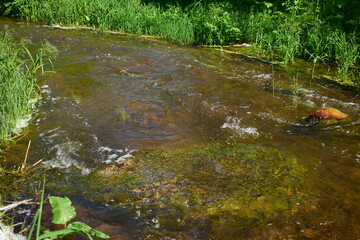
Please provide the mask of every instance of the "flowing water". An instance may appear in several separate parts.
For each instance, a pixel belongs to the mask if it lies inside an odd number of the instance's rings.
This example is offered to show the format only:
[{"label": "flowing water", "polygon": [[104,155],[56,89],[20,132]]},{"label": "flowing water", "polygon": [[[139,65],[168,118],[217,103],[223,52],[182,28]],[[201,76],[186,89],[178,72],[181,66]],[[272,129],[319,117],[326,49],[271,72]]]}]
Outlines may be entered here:
[{"label": "flowing water", "polygon": [[[33,140],[28,158],[31,164],[43,158],[43,166],[51,166],[59,171],[59,183],[72,182],[60,193],[71,196],[81,206],[92,206],[81,220],[98,219],[107,224],[105,230],[115,239],[360,239],[360,140],[360,95],[354,91],[343,90],[328,84],[309,83],[308,69],[300,66],[286,71],[280,67],[275,67],[234,54],[226,53],[213,49],[179,45],[152,38],[143,38],[89,30],[61,29],[26,23],[0,17],[0,28],[7,24],[17,37],[27,37],[36,45],[45,40],[58,47],[59,55],[53,62],[56,73],[42,77],[42,98],[26,135],[8,150],[2,160],[2,165],[20,164],[23,160],[29,140]],[[164,149],[174,152],[202,145],[211,152],[213,143],[246,148],[253,145],[252,153],[256,155],[264,149],[276,149],[278,155],[292,156],[301,170],[299,185],[282,198],[287,204],[285,208],[269,209],[260,201],[267,202],[261,194],[249,205],[252,213],[240,214],[247,211],[238,206],[230,209],[231,201],[238,201],[226,187],[236,185],[239,180],[235,165],[226,168],[227,163],[220,159],[190,167],[176,159],[179,155],[174,155],[175,166],[168,162],[153,163],[149,160],[134,161],[138,153],[163,154]],[[136,182],[109,190],[96,196],[92,187],[98,180],[88,177],[100,169],[110,169],[117,165],[116,171],[122,171],[142,179],[140,184]],[[349,114],[351,119],[342,123],[307,126],[302,119],[315,110],[324,106],[335,107]],[[171,181],[172,187],[162,188],[167,193],[147,194],[145,185],[161,181]],[[202,189],[196,193],[198,198],[192,205],[187,197],[176,192],[185,185],[190,189]],[[207,189],[206,183],[213,181],[209,165],[218,184]],[[103,194],[119,190],[108,198]],[[278,186],[272,186],[275,191],[280,191]],[[290,183],[294,185],[297,180],[293,178]],[[120,195],[121,191],[131,195]]]}]

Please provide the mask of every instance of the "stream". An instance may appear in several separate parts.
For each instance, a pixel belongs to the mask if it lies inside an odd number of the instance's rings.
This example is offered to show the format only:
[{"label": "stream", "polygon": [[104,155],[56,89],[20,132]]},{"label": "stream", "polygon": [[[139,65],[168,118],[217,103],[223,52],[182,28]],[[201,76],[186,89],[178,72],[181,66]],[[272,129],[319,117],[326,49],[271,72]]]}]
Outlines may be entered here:
[{"label": "stream", "polygon": [[[41,167],[51,167],[48,190],[56,194],[69,196],[82,210],[81,220],[117,239],[360,239],[360,94],[314,79],[310,85],[309,68],[306,64],[286,68],[267,64],[235,54],[227,53],[214,49],[180,45],[154,38],[129,36],[92,30],[63,29],[23,22],[8,18],[0,18],[0,30],[7,24],[15,36],[29,38],[36,47],[46,40],[58,48],[59,54],[53,63],[55,73],[40,77],[42,97],[25,135],[0,158],[1,165],[10,166],[22,164],[29,140],[32,140],[28,161],[33,164],[42,158]],[[303,121],[310,113],[324,106],[334,107],[350,115],[350,119],[341,123],[308,125]],[[326,71],[327,67],[320,67],[318,71]]]}]

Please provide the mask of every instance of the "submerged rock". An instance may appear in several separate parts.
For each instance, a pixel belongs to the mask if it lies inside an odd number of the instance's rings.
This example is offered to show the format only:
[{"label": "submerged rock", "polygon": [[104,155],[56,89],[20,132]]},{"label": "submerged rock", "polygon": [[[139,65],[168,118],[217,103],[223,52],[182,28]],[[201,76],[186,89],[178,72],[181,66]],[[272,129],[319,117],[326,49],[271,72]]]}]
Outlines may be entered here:
[{"label": "submerged rock", "polygon": [[316,123],[322,120],[335,120],[339,121],[348,118],[348,114],[342,112],[337,109],[330,107],[324,107],[314,112],[308,116],[305,120],[310,123]]}]

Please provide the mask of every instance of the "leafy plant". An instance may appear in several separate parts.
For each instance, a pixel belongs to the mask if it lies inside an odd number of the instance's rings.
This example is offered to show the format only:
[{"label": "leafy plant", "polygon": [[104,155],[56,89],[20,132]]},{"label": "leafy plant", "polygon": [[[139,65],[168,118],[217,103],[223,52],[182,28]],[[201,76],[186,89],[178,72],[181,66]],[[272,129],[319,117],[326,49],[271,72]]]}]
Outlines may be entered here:
[{"label": "leafy plant", "polygon": [[216,44],[224,45],[233,43],[239,40],[241,32],[238,22],[238,16],[235,12],[231,10],[232,8],[229,2],[217,3],[206,4],[202,4],[199,2],[195,2],[195,3],[187,7],[186,10],[189,14],[190,19],[194,26],[195,41],[199,43],[211,45]]},{"label": "leafy plant", "polygon": [[38,211],[35,216],[33,225],[27,240],[30,240],[32,236],[33,228],[37,223],[36,240],[47,239],[54,239],[68,235],[75,234],[81,234],[86,236],[92,240],[93,237],[105,239],[111,238],[109,236],[102,232],[93,229],[86,224],[78,221],[70,223],[68,223],[76,217],[76,211],[72,204],[70,199],[66,197],[49,196],[49,201],[52,208],[53,218],[52,223],[56,224],[60,224],[64,226],[64,229],[60,230],[53,231],[45,230],[43,234],[40,235],[41,223],[41,214],[43,202],[43,193],[42,195],[40,207]]},{"label": "leafy plant", "polygon": [[327,1],[293,0],[280,1],[260,0],[235,1],[193,0],[178,1],[174,0],[80,0],[53,0],[49,1],[37,0],[6,0],[0,9],[4,14],[20,17],[32,21],[40,21],[49,24],[85,25],[104,30],[115,30],[131,33],[159,36],[165,39],[185,44],[208,45],[225,45],[244,42],[252,43],[254,49],[248,54],[268,60],[276,60],[285,63],[294,61],[295,57],[304,57],[310,59],[313,63],[311,71],[312,78],[314,77],[316,64],[320,62],[337,63],[338,67],[337,73],[340,83],[349,83],[356,81],[349,78],[349,66],[359,64],[357,56],[359,43],[359,27],[360,5],[351,0],[331,0]]}]

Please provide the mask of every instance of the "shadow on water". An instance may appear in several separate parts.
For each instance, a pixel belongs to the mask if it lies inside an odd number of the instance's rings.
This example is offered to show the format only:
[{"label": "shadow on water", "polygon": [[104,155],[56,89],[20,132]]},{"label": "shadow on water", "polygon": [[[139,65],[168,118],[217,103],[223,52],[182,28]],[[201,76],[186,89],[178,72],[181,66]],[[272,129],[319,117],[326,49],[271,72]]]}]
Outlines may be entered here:
[{"label": "shadow on water", "polygon": [[[42,98],[26,136],[12,145],[2,158],[2,165],[21,164],[29,139],[33,140],[28,162],[44,159],[43,167],[50,167],[48,191],[56,195],[64,194],[72,198],[81,213],[82,220],[118,239],[360,239],[358,216],[360,212],[359,203],[360,163],[359,124],[360,94],[328,85],[308,84],[309,78],[304,65],[295,82],[292,73],[276,66],[273,73],[270,66],[235,55],[215,50],[176,45],[156,39],[145,39],[87,30],[70,30],[56,29],[0,18],[0,29],[7,23],[18,37],[29,37],[35,45],[46,39],[59,49],[59,57],[53,62],[56,73],[42,78]],[[350,115],[349,121],[332,124],[305,125],[302,121],[313,111],[324,106],[332,106]]]}]

